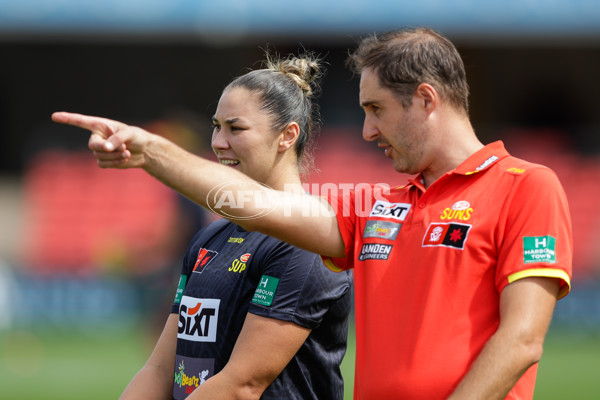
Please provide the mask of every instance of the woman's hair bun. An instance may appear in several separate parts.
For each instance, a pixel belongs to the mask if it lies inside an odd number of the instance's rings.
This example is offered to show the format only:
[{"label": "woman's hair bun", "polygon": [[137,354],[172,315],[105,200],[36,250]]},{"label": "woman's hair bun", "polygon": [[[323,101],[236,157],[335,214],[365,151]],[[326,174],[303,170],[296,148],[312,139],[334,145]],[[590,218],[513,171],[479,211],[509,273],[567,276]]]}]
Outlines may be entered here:
[{"label": "woman's hair bun", "polygon": [[283,59],[274,59],[267,54],[267,69],[273,70],[284,74],[293,80],[303,92],[307,96],[311,96],[319,90],[319,81],[323,74],[323,71],[320,65],[320,60],[311,54],[304,54],[300,56],[289,56]]}]

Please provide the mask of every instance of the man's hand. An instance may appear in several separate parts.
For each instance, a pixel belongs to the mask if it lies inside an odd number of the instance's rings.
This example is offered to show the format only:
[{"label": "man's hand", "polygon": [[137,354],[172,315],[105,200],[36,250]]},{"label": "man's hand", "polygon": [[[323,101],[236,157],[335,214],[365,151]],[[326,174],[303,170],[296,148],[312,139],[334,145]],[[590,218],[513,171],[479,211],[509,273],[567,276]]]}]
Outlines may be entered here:
[{"label": "man's hand", "polygon": [[71,125],[91,131],[91,135],[89,139],[88,146],[93,153],[98,163],[101,168],[130,168],[143,167],[145,163],[145,159],[144,150],[152,135],[148,132],[140,128],[124,124],[120,122],[104,118],[64,112],[56,112],[52,114],[52,120],[59,123]]}]

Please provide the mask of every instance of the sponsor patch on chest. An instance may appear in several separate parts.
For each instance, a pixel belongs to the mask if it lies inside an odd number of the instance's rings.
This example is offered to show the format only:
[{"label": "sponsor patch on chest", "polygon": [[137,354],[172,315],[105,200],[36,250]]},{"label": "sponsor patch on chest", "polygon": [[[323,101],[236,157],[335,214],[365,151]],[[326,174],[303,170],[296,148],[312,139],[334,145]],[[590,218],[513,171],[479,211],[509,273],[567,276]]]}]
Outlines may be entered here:
[{"label": "sponsor patch on chest", "polygon": [[199,386],[204,383],[207,379],[214,375],[214,359],[185,357],[180,355],[176,355],[176,369],[174,374],[173,397],[176,400],[185,399]]},{"label": "sponsor patch on chest", "polygon": [[204,248],[200,248],[198,254],[197,259],[192,272],[202,273],[204,269],[218,254],[218,252],[210,250]]},{"label": "sponsor patch on chest", "polygon": [[376,243],[367,243],[362,246],[358,259],[361,261],[370,260],[387,260],[393,248],[393,245]]},{"label": "sponsor patch on chest", "polygon": [[216,342],[216,337],[220,299],[201,299],[182,295],[179,311],[178,338],[198,342]]},{"label": "sponsor patch on chest", "polygon": [[465,200],[463,200],[455,203],[450,207],[444,209],[441,214],[440,217],[441,220],[461,220],[465,221],[470,219],[474,211],[469,202]]},{"label": "sponsor patch on chest", "polygon": [[423,239],[423,247],[437,246],[454,248],[459,249],[463,249],[472,225],[457,223],[431,223],[428,228]]},{"label": "sponsor patch on chest", "polygon": [[405,220],[411,207],[411,204],[403,203],[391,203],[381,200],[377,200],[374,205],[370,212],[369,217],[377,217],[401,221]]},{"label": "sponsor patch on chest", "polygon": [[398,234],[400,228],[402,224],[393,222],[374,220],[368,220],[364,229],[363,234],[363,238],[380,238],[384,239],[395,240]]}]

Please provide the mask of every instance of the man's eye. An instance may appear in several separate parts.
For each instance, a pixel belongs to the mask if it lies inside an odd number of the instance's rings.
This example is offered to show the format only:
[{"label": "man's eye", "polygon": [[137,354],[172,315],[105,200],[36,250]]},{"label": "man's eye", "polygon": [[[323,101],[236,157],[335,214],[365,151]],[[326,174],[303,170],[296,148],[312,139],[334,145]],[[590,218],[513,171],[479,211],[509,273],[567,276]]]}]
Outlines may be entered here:
[{"label": "man's eye", "polygon": [[216,131],[219,131],[221,127],[219,124],[217,124],[213,123],[212,125],[212,129]]}]

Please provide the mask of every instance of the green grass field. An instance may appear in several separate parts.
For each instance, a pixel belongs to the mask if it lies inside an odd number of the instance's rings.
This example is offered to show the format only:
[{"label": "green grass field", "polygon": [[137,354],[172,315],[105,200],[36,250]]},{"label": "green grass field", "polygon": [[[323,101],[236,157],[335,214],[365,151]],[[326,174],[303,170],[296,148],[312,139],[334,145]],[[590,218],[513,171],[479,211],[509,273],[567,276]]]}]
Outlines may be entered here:
[{"label": "green grass field", "polygon": [[[95,399],[116,399],[130,379],[144,362],[152,348],[156,336],[140,331],[99,331],[83,333],[67,333],[55,331],[30,331],[0,332],[0,400],[25,400],[42,398],[46,400]],[[600,334],[586,335],[552,330],[548,337],[544,356],[539,371],[535,400],[569,399],[586,400],[600,398],[600,381],[598,373],[600,369]],[[346,399],[351,399],[354,354],[352,337],[349,350],[343,365],[343,372],[346,379]]]}]

